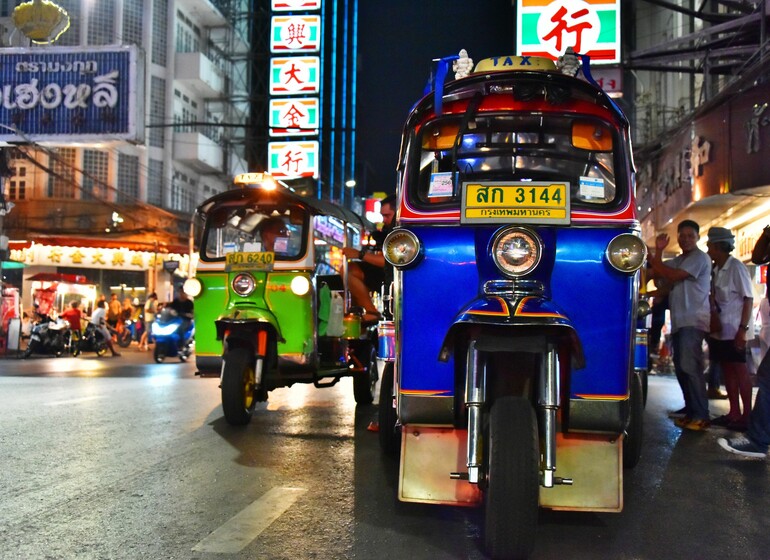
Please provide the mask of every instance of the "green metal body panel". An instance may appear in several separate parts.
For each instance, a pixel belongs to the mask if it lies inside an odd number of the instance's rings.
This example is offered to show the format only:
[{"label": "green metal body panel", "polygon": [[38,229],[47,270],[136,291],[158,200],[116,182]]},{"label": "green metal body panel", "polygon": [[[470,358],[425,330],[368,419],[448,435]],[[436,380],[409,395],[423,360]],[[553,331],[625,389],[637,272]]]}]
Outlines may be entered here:
[{"label": "green metal body panel", "polygon": [[224,272],[205,272],[197,276],[205,288],[195,300],[194,318],[196,331],[195,336],[196,355],[203,356],[221,356],[223,351],[222,341],[216,339],[216,332],[215,321],[226,307],[229,299],[229,281],[228,274]]}]

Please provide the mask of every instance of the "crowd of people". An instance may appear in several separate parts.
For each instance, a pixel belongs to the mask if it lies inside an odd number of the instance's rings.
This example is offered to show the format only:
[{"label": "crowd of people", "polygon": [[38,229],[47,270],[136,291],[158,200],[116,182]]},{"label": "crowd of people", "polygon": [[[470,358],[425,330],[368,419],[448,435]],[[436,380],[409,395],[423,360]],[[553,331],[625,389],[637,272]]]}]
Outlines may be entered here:
[{"label": "crowd of people", "polygon": [[[709,228],[705,253],[697,246],[700,236],[699,224],[691,220],[683,220],[677,226],[677,241],[682,253],[664,262],[661,255],[671,242],[667,234],[659,234],[649,258],[649,277],[655,281],[656,291],[648,292],[660,309],[662,301],[669,311],[674,371],[682,393],[684,406],[668,413],[677,426],[686,430],[701,432],[712,426],[719,426],[735,432],[736,436],[719,438],[718,444],[729,452],[746,457],[765,458],[770,444],[770,360],[766,351],[757,370],[758,395],[752,404],[753,386],[747,363],[750,358],[747,342],[754,338],[753,288],[748,268],[730,253],[735,249],[735,237],[729,229],[722,227]],[[753,251],[752,262],[759,265],[770,263],[770,225],[764,229]],[[712,418],[709,411],[709,398],[727,398],[729,405],[728,413]],[[717,371],[723,376],[726,395],[722,395],[714,378]],[[704,342],[712,365],[707,382]],[[768,302],[763,301],[760,308],[770,309]],[[766,291],[763,300],[767,299],[770,291]]]}]

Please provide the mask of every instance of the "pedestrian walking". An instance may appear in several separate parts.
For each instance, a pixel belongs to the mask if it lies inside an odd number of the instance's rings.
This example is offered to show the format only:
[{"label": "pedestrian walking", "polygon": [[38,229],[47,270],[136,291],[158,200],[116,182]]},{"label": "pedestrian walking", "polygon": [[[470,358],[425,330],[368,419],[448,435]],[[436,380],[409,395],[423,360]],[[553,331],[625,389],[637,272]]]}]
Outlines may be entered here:
[{"label": "pedestrian walking", "polygon": [[735,247],[735,238],[729,229],[721,227],[711,227],[708,233],[707,251],[713,262],[711,302],[712,327],[709,337],[709,351],[711,360],[718,362],[721,368],[729,402],[729,412],[712,420],[712,423],[739,431],[747,430],[752,397],[752,386],[747,366],[747,340],[754,337],[752,316],[753,306],[753,290],[750,275],[745,265],[730,254]]},{"label": "pedestrian walking", "polygon": [[[740,435],[733,438],[719,438],[718,443],[722,448],[736,455],[753,458],[766,458],[770,442],[770,353],[766,353],[757,369],[757,383],[759,389],[749,418],[748,429],[745,435]],[[766,226],[755,245],[752,254],[752,263],[759,265],[770,263],[770,226]],[[770,277],[767,283],[770,287]]]},{"label": "pedestrian walking", "polygon": [[683,220],[677,226],[677,241],[683,253],[663,263],[661,255],[670,242],[668,234],[660,234],[656,239],[655,250],[650,257],[652,276],[665,280],[662,290],[667,291],[669,296],[674,368],[684,399],[684,408],[670,413],[677,426],[694,431],[707,430],[710,424],[704,368],[705,364],[703,343],[709,331],[710,313],[709,295],[710,291],[711,260],[708,255],[697,247],[699,236],[699,225],[691,220]]}]

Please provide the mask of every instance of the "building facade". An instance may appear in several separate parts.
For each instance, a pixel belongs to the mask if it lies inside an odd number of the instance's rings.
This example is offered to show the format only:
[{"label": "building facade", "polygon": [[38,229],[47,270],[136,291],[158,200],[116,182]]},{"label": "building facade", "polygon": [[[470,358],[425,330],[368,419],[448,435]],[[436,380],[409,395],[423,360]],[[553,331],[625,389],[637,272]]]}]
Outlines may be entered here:
[{"label": "building facade", "polygon": [[11,175],[5,180],[5,198],[16,206],[4,219],[4,233],[9,238],[11,260],[24,263],[24,269],[4,270],[5,280],[21,288],[24,308],[31,305],[33,287],[23,280],[39,273],[81,274],[97,287],[97,292],[142,299],[152,290],[163,300],[173,296],[173,285],[186,275],[189,257],[188,240],[195,206],[206,198],[230,187],[233,175],[246,171],[246,125],[250,120],[251,22],[247,0],[108,0],[96,3],[84,0],[62,0],[58,4],[70,14],[70,26],[53,45],[35,45],[16,28],[11,18],[15,3],[0,3],[0,24],[6,60],[14,51],[52,52],[61,57],[70,51],[90,56],[102,49],[133,49],[138,59],[134,115],[137,130],[129,137],[112,134],[50,136],[24,133],[37,123],[9,112],[5,129],[12,128],[15,136],[4,144]]}]

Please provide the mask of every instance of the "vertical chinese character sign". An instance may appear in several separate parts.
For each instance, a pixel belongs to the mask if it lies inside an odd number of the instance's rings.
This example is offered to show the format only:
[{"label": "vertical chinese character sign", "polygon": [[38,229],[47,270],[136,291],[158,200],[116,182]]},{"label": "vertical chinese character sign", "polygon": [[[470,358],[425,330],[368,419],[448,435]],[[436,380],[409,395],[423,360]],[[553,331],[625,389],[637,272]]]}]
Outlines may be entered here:
[{"label": "vertical chinese character sign", "polygon": [[305,177],[317,177],[319,170],[319,145],[317,141],[298,141],[294,142],[269,142],[268,147],[268,172],[275,177],[286,179]]},{"label": "vertical chinese character sign", "polygon": [[517,55],[543,56],[555,59],[564,53],[567,47],[572,47],[577,53],[590,55],[592,64],[613,63],[620,63],[620,0],[592,0],[588,2],[581,0],[517,0]]}]

